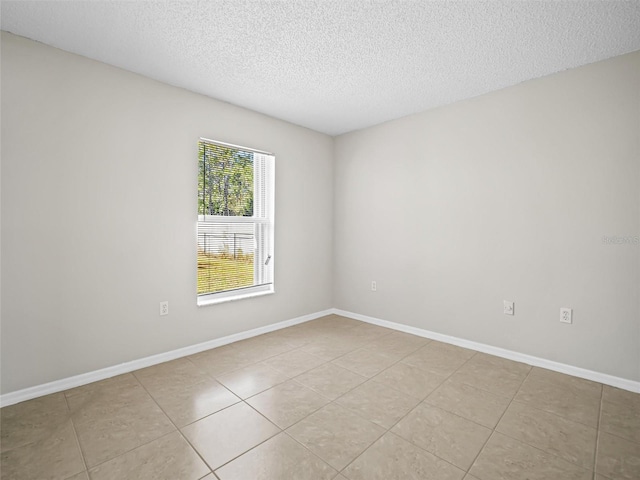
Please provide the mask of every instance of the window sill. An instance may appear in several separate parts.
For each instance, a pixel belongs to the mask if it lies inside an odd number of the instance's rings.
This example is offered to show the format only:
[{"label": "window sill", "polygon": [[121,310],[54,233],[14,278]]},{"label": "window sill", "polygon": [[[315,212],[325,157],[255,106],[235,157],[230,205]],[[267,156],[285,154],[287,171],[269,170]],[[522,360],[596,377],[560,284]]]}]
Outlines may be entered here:
[{"label": "window sill", "polygon": [[197,305],[198,307],[211,305],[234,301],[268,295],[275,293],[273,286],[271,288],[259,291],[235,294],[236,295],[229,295],[217,297],[215,296],[197,297]]}]

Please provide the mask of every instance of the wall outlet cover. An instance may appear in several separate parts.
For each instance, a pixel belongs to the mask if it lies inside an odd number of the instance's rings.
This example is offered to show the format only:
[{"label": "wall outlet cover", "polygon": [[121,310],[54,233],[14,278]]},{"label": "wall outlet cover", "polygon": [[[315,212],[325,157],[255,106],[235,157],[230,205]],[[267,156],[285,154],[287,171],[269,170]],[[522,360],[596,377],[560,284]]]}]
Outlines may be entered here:
[{"label": "wall outlet cover", "polygon": [[572,323],[572,309],[563,307],[560,310],[560,322],[570,324]]},{"label": "wall outlet cover", "polygon": [[504,300],[504,306],[503,313],[506,315],[514,315],[514,302]]}]

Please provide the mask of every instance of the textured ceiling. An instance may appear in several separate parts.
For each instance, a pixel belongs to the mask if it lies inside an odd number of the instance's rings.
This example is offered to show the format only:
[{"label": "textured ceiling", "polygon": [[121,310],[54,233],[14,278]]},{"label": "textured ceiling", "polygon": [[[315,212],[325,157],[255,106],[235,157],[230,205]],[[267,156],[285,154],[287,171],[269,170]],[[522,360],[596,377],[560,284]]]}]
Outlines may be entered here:
[{"label": "textured ceiling", "polygon": [[512,85],[523,81],[640,49],[640,1],[631,1],[362,1],[321,1],[299,0],[277,1],[1,1],[2,29],[178,86],[317,130],[335,135]]}]

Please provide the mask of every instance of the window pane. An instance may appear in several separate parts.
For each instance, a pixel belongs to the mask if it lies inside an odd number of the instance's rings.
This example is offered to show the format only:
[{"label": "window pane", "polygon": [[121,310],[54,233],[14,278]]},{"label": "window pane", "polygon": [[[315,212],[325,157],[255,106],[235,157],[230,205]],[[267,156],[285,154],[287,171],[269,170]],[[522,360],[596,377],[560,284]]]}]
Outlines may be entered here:
[{"label": "window pane", "polygon": [[199,182],[198,215],[236,216],[253,216],[254,185],[253,153],[232,148],[208,143],[199,142]]},{"label": "window pane", "polygon": [[256,284],[254,271],[255,259],[255,227],[253,223],[240,223],[198,222],[198,294],[205,294],[240,288],[248,287]]}]

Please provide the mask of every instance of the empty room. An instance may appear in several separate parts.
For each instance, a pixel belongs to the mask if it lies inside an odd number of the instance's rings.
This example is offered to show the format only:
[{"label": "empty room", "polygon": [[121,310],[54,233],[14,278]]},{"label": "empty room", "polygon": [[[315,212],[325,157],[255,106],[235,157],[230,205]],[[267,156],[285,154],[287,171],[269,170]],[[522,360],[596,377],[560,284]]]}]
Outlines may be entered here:
[{"label": "empty room", "polygon": [[0,327],[0,480],[640,480],[640,1],[185,0],[181,1],[1,0]]}]

